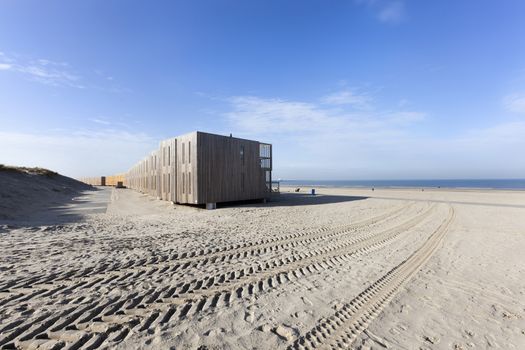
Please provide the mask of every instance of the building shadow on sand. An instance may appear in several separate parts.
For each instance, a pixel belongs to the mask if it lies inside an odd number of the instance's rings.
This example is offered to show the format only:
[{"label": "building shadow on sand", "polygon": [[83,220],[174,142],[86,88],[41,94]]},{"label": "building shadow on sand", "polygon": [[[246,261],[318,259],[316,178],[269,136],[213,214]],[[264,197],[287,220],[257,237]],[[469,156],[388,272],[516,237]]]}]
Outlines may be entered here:
[{"label": "building shadow on sand", "polygon": [[363,200],[370,198],[365,196],[330,195],[321,194],[313,195],[305,193],[277,193],[272,195],[271,199],[265,203],[261,200],[253,201],[245,201],[222,203],[218,203],[218,208],[239,207],[281,207],[296,206],[315,205],[330,204]]}]

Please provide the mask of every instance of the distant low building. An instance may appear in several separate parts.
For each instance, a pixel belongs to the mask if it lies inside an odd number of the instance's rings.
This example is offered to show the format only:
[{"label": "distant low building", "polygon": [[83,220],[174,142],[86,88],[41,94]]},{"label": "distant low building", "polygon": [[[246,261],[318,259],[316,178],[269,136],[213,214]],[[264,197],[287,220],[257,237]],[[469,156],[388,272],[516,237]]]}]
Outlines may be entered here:
[{"label": "distant low building", "polygon": [[271,193],[272,173],[272,148],[270,144],[228,136],[222,136],[198,131],[162,141],[158,150],[153,152],[130,169],[125,176],[125,186],[151,195],[161,199],[183,204],[206,204],[208,208],[214,208],[216,203],[245,200],[262,199],[268,198]]}]

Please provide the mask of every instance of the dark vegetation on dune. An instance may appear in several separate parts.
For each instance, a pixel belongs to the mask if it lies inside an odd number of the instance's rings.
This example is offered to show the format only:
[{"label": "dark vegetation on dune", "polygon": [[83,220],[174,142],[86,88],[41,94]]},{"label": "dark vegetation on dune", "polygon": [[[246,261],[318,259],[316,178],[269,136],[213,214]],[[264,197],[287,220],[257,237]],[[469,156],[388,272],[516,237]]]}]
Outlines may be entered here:
[{"label": "dark vegetation on dune", "polygon": [[50,170],[48,169],[37,167],[22,167],[10,166],[2,164],[0,164],[0,172],[14,172],[30,174],[37,175],[42,175],[49,176],[58,175],[58,173]]}]

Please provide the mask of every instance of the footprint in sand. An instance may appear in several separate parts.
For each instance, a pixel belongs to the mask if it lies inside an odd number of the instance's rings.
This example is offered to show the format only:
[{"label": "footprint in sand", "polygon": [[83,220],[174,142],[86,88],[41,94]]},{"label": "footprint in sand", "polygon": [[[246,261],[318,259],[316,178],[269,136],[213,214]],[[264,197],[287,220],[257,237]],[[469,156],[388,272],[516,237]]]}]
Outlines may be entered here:
[{"label": "footprint in sand", "polygon": [[250,312],[246,312],[245,315],[244,320],[249,323],[253,323],[255,318],[254,313],[253,311],[248,311]]},{"label": "footprint in sand", "polygon": [[305,305],[313,306],[313,303],[306,297],[301,297],[302,300]]}]

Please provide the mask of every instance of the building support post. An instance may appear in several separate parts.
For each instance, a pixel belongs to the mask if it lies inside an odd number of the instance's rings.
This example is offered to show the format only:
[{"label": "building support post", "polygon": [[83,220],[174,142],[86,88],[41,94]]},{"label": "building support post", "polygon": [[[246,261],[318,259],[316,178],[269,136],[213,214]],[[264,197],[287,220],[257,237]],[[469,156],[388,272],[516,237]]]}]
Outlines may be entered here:
[{"label": "building support post", "polygon": [[206,209],[208,210],[212,210],[216,209],[216,203],[206,203]]}]

